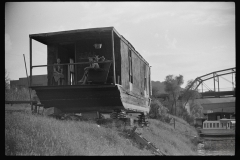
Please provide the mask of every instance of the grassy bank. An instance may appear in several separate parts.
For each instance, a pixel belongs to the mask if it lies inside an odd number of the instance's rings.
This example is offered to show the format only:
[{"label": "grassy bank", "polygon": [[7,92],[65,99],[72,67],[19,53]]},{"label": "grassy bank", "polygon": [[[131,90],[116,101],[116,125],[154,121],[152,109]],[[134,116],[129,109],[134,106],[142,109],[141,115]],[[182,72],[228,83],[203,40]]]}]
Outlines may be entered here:
[{"label": "grassy bank", "polygon": [[196,155],[196,151],[197,149],[196,144],[193,143],[191,139],[193,139],[193,137],[198,134],[197,133],[194,128],[188,125],[185,125],[176,121],[175,128],[175,130],[173,126],[174,125],[170,125],[157,120],[153,120],[149,119],[151,125],[147,128],[143,128],[142,135],[151,142],[153,142],[156,146],[158,148],[165,154],[168,155]]},{"label": "grassy bank", "polygon": [[[152,155],[150,151],[145,149],[140,149],[138,145],[131,139],[127,138],[122,125],[118,126],[114,123],[98,127],[96,123],[92,122],[76,121],[63,121],[52,118],[34,115],[33,116],[30,112],[29,106],[24,105],[20,106],[20,105],[13,106],[5,105],[5,154],[8,155]],[[189,137],[183,134],[178,134],[187,131],[193,135],[195,134],[195,130],[194,130],[182,120],[180,119],[176,121],[176,129],[173,129],[173,126],[167,124],[156,120],[150,120],[150,126],[138,131],[148,140],[153,143],[166,155],[196,155],[196,146],[191,141]]]}]

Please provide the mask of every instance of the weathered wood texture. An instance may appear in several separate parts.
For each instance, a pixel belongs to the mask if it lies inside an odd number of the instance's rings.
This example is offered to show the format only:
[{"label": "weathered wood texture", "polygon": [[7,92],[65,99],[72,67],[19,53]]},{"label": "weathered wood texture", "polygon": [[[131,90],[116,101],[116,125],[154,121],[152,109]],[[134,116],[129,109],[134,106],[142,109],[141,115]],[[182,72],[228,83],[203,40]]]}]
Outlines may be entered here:
[{"label": "weathered wood texture", "polygon": [[[134,108],[140,111],[143,110],[140,108],[147,108],[148,111],[150,106],[149,101],[149,97],[145,97],[134,93],[126,90],[123,87],[119,86],[119,88],[121,94],[121,98],[122,102],[127,103],[125,104],[135,105],[135,107]],[[124,107],[127,108],[127,106]]]},{"label": "weathered wood texture", "polygon": [[79,112],[100,111],[111,111],[114,109],[124,109],[120,98],[120,93],[117,87],[116,86],[108,87],[97,87],[77,86],[79,87],[71,86],[63,86],[61,87],[57,86],[54,86],[50,87],[45,87],[44,89],[41,87],[35,87],[36,92],[41,102],[44,106],[46,108],[52,107],[56,107],[62,111],[65,112]]},{"label": "weathered wood texture", "polygon": [[121,52],[121,79],[123,88],[129,91],[130,87],[129,86],[129,66],[128,51],[128,46],[121,40],[120,42],[121,46],[120,44],[121,48],[120,50]]},{"label": "weathered wood texture", "polygon": [[27,104],[25,103],[29,104],[27,103],[31,104],[31,103],[35,105],[35,104],[39,103],[36,101],[5,101],[5,104],[12,104],[10,105],[15,104]]},{"label": "weathered wood texture", "polygon": [[149,82],[150,84],[149,74],[150,74],[149,70],[149,66],[146,65],[145,69],[146,71],[145,75],[146,79],[146,92],[149,98],[150,94],[150,86]]},{"label": "weathered wood texture", "polygon": [[149,66],[148,70],[149,68],[149,73],[148,76],[149,74],[148,80],[149,78],[149,94],[151,97],[152,93],[152,89],[151,76],[151,68]]},{"label": "weathered wood texture", "polygon": [[114,44],[115,60],[115,65],[116,79],[116,83],[121,84],[121,60],[120,45],[120,38],[118,38],[115,34],[114,39]]},{"label": "weathered wood texture", "polygon": [[[149,77],[149,66],[132,50],[131,49],[132,54],[132,58],[133,82],[133,88],[132,92],[135,94],[142,96],[144,96],[144,91],[145,87],[146,84],[146,89],[147,97],[149,97],[150,86]],[[129,61],[128,52],[129,48],[127,44],[122,41],[121,42],[121,72],[122,78],[121,76],[122,84],[123,88],[129,91],[130,90],[129,83]],[[143,81],[146,76],[146,82]]]},{"label": "weathered wood texture", "polygon": [[142,61],[140,59],[140,68],[139,66],[140,70],[140,92],[143,97],[144,95],[145,86],[145,82],[146,68],[146,64]]},{"label": "weathered wood texture", "polygon": [[132,62],[133,66],[132,64],[133,72],[133,88],[132,92],[134,92],[136,94],[141,95],[141,87],[140,89],[142,80],[140,77],[140,60],[138,56],[133,52],[132,53]]}]

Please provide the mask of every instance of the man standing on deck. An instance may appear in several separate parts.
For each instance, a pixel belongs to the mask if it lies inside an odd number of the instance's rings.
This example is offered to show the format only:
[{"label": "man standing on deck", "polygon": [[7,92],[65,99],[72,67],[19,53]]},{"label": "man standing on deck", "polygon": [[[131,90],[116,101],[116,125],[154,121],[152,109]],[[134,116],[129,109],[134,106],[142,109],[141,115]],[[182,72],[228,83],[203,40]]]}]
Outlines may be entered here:
[{"label": "man standing on deck", "polygon": [[[58,82],[58,85],[63,85],[64,83],[64,82],[63,67],[60,65],[55,65],[53,69],[54,69],[53,75],[55,82]],[[57,58],[57,63],[54,64],[60,64],[61,61],[60,58]]]}]

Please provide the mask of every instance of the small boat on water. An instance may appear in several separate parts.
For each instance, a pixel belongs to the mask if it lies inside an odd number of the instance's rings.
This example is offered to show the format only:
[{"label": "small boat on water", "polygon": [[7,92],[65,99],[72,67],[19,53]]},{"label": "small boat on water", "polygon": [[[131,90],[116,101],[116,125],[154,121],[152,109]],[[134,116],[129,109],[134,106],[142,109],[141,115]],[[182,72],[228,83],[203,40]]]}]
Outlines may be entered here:
[{"label": "small boat on water", "polygon": [[200,131],[200,136],[203,137],[234,137],[235,135],[235,119],[228,119],[225,118],[221,119],[213,121],[209,121],[207,120],[203,122],[203,127]]}]

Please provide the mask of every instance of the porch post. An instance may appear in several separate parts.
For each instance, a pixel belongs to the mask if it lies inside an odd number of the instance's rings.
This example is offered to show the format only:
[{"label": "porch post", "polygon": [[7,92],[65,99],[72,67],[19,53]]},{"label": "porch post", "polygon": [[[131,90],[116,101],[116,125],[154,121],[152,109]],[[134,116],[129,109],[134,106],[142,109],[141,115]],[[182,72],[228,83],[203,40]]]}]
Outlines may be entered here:
[{"label": "porch post", "polygon": [[30,51],[30,86],[32,86],[32,38],[29,38],[29,44],[30,48],[29,53]]},{"label": "porch post", "polygon": [[[28,87],[32,86],[32,38],[29,38],[29,45],[30,49],[29,47],[30,57],[29,55],[30,59],[30,78],[29,76],[30,80],[29,78],[30,82],[30,85]],[[33,105],[31,101],[31,110],[33,113]],[[30,96],[31,98],[31,95]]]},{"label": "porch post", "polygon": [[112,44],[112,51],[113,65],[113,74],[114,86],[116,83],[116,77],[115,73],[116,75],[115,70],[115,59],[114,46],[114,34],[113,29],[111,33],[112,35],[112,42],[111,40]]},{"label": "porch post", "polygon": [[[76,85],[77,83],[77,65],[74,65],[74,83],[72,84]],[[75,41],[75,56],[74,63],[77,63],[77,44]]]}]

